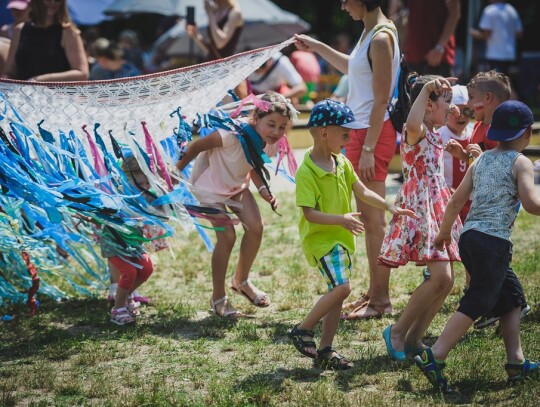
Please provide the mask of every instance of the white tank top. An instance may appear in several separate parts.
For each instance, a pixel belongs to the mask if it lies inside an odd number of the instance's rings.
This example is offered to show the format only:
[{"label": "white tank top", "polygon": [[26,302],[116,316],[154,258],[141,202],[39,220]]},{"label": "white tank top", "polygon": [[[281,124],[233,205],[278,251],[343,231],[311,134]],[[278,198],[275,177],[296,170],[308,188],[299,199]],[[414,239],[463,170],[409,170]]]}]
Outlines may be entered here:
[{"label": "white tank top", "polygon": [[[373,76],[367,54],[368,49],[374,33],[375,26],[371,31],[366,34],[364,40],[359,41],[350,55],[348,66],[349,82],[349,90],[347,100],[347,104],[353,111],[359,129],[365,128],[369,128],[369,119],[374,101],[373,88],[372,84]],[[393,94],[396,83],[398,70],[400,62],[400,53],[399,46],[396,35],[392,34],[394,45],[394,54],[392,64],[392,77],[390,89],[388,97],[390,98]],[[387,110],[384,119],[387,120],[389,115]],[[387,33],[391,30],[383,30]]]}]

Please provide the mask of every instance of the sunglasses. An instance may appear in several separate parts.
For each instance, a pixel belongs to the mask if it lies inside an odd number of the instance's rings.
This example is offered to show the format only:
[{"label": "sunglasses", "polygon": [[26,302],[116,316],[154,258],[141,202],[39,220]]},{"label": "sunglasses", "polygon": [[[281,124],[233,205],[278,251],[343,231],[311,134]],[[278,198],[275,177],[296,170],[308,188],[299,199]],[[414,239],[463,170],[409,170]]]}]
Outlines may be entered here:
[{"label": "sunglasses", "polygon": [[468,107],[464,107],[466,108],[461,109],[461,115],[462,115],[468,118],[474,118],[474,111]]}]

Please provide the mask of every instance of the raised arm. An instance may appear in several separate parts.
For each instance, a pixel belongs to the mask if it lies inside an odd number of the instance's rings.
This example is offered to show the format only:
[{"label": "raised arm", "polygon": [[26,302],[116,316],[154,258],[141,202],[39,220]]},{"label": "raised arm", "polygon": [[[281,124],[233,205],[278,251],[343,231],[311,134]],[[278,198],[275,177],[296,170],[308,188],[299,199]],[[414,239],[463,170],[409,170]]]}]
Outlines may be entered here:
[{"label": "raised arm", "polygon": [[533,166],[530,160],[522,155],[516,159],[514,166],[514,172],[515,172],[518,184],[518,194],[524,209],[528,212],[534,215],[540,215],[540,198],[536,193],[534,183],[534,173]]},{"label": "raised arm", "polygon": [[338,70],[344,74],[348,74],[348,67],[349,55],[340,52],[332,48],[326,44],[312,38],[306,35],[301,35],[295,34],[295,44],[298,49],[308,51],[316,52]]},{"label": "raised arm", "polygon": [[183,156],[176,164],[177,169],[181,171],[200,153],[204,151],[223,146],[222,138],[218,131],[216,131],[204,137],[190,143],[187,148]]}]

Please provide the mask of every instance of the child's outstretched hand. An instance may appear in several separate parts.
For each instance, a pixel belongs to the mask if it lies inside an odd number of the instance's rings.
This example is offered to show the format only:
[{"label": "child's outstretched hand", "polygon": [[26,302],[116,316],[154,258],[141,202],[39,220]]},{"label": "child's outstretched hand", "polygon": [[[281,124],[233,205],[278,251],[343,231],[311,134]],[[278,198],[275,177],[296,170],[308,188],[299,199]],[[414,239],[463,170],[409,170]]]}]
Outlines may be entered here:
[{"label": "child's outstretched hand", "polygon": [[355,212],[353,213],[348,213],[343,215],[342,220],[341,226],[346,229],[350,231],[354,236],[356,236],[364,231],[364,223],[357,218],[362,214],[359,212]]},{"label": "child's outstretched hand", "polygon": [[435,238],[434,243],[435,248],[440,251],[444,250],[445,246],[450,245],[451,241],[451,237],[450,232],[439,231],[439,232]]},{"label": "child's outstretched hand", "polygon": [[389,207],[389,212],[395,215],[400,216],[408,216],[414,219],[418,219],[418,216],[412,210],[403,208],[401,208],[397,207],[393,205]]}]

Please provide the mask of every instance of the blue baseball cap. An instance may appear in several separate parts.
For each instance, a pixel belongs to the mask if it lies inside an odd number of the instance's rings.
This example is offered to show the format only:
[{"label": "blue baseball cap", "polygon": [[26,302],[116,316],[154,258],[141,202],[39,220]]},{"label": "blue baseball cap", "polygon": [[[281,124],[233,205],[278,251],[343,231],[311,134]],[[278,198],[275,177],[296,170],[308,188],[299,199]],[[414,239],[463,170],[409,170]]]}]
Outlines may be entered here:
[{"label": "blue baseball cap", "polygon": [[509,100],[501,104],[495,109],[490,127],[487,134],[488,139],[496,141],[512,141],[517,139],[522,136],[529,127],[533,125],[534,121],[532,112],[528,106],[521,102],[514,100]]},{"label": "blue baseball cap", "polygon": [[319,102],[312,108],[309,120],[307,126],[308,128],[315,127],[331,126],[332,125],[348,128],[357,128],[359,123],[356,123],[354,115],[351,109],[345,103],[330,99],[326,99]]}]

